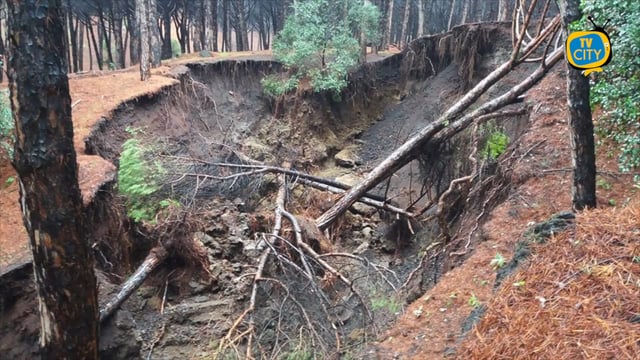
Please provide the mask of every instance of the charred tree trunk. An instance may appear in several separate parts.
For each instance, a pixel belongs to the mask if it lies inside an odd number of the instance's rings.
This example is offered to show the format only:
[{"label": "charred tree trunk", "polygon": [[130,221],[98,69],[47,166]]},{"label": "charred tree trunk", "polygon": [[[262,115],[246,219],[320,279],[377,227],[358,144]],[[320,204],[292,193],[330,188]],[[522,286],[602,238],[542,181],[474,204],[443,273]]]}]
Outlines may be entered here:
[{"label": "charred tree trunk", "polygon": [[171,32],[171,11],[170,4],[168,4],[163,8],[162,19],[162,26],[164,34],[162,38],[162,46],[161,55],[162,59],[168,59],[172,58]]},{"label": "charred tree trunk", "polygon": [[235,0],[236,18],[236,27],[237,51],[246,51],[250,50],[246,20],[246,12],[244,2],[244,0]]},{"label": "charred tree trunk", "polygon": [[[589,98],[590,87],[588,78],[582,75],[580,71],[567,65],[567,101],[569,112],[570,139],[572,150],[573,181],[572,192],[572,205],[575,210],[579,210],[596,207],[596,172],[594,130]],[[557,3],[561,13],[563,26],[568,35],[570,23],[582,17],[578,0],[558,0]]]},{"label": "charred tree trunk", "polygon": [[94,263],[83,223],[82,202],[77,175],[78,171],[73,143],[73,129],[65,53],[64,14],[60,0],[25,0],[20,2],[8,1],[11,57],[10,86],[13,112],[16,126],[16,137],[14,166],[20,178],[20,193],[24,224],[30,237],[36,286],[39,303],[41,327],[40,334],[41,358],[46,359],[98,359],[98,316],[96,279],[93,270]]},{"label": "charred tree trunk", "polygon": [[123,14],[124,4],[121,3],[122,0],[114,0],[112,3],[111,14],[113,25],[113,31],[115,50],[115,61],[118,68],[125,68],[125,55],[123,33]]},{"label": "charred tree trunk", "polygon": [[91,37],[90,39],[94,49],[96,62],[100,71],[103,69],[103,59],[102,54],[98,40],[96,39],[96,35],[90,18],[87,18],[87,26]]},{"label": "charred tree trunk", "polygon": [[230,42],[229,17],[230,19],[229,4],[229,0],[223,0],[223,36],[222,51],[228,51],[226,52],[232,51]]},{"label": "charred tree trunk", "polygon": [[391,40],[391,36],[393,25],[392,19],[393,17],[393,6],[394,0],[388,0],[387,6],[386,17],[386,25],[384,29],[383,39],[382,46],[381,46],[383,50],[388,50]]},{"label": "charred tree trunk", "polygon": [[129,44],[129,53],[130,61],[131,65],[139,64],[140,60],[140,50],[141,46],[140,37],[140,32],[139,15],[137,10],[138,2],[139,1],[135,0],[133,8],[135,10],[129,14],[127,18],[127,27],[129,34],[130,39]]},{"label": "charred tree trunk", "polygon": [[211,50],[215,52],[219,51],[218,50],[218,0],[209,0],[211,5],[210,24],[210,29],[211,33],[210,38],[210,42]]}]

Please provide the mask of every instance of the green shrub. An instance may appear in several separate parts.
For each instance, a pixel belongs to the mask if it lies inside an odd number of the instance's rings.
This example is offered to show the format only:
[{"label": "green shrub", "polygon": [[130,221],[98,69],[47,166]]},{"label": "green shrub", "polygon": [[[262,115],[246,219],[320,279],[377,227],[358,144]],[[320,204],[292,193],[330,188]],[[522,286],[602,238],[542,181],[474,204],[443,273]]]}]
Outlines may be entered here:
[{"label": "green shrub", "polygon": [[[356,0],[308,0],[295,2],[293,13],[286,20],[283,28],[273,40],[273,55],[292,72],[294,78],[308,78],[314,91],[330,91],[337,95],[347,84],[348,71],[357,65],[360,52],[359,42],[354,35],[362,31],[368,39],[375,42],[378,37],[379,9],[370,3],[364,4]],[[293,83],[286,80],[276,82],[272,79],[263,84],[265,91],[270,91],[274,94],[282,94],[298,84],[296,79]]]},{"label": "green shrub", "polygon": [[600,138],[607,138],[612,140],[620,147],[620,155],[618,160],[621,171],[629,172],[636,168],[640,167],[640,110],[637,105],[640,101],[640,28],[640,3],[636,0],[582,0],[581,5],[585,17],[571,28],[578,30],[588,30],[594,26],[586,19],[586,15],[591,15],[599,26],[603,26],[608,20],[607,30],[612,46],[612,55],[611,62],[605,67],[603,72],[598,74],[594,85],[591,89],[591,101],[593,106],[598,105],[603,111],[603,115],[596,123],[596,132]]},{"label": "green shrub", "polygon": [[181,46],[178,40],[177,39],[173,39],[171,42],[172,56],[175,57],[179,57],[182,53]]},{"label": "green shrub", "polygon": [[481,154],[482,159],[497,159],[506,149],[508,145],[510,140],[508,136],[504,133],[500,131],[496,130],[491,132],[491,133],[484,148],[482,149]]},{"label": "green shrub", "polygon": [[12,115],[11,105],[9,99],[9,91],[5,89],[5,90],[0,91],[0,146],[5,150],[7,155],[11,158],[13,158],[14,130],[14,121]]},{"label": "green shrub", "polygon": [[159,201],[156,194],[161,187],[160,179],[165,172],[159,163],[148,160],[149,149],[145,147],[136,139],[129,139],[122,146],[123,150],[120,156],[120,161],[118,175],[118,187],[119,193],[125,196],[128,216],[137,221],[149,221],[153,220],[159,210],[172,204],[166,200]]},{"label": "green shrub", "polygon": [[270,96],[275,97],[281,96],[286,93],[296,88],[298,84],[298,79],[294,77],[286,78],[284,79],[276,75],[268,75],[261,80],[261,84],[265,93]]}]

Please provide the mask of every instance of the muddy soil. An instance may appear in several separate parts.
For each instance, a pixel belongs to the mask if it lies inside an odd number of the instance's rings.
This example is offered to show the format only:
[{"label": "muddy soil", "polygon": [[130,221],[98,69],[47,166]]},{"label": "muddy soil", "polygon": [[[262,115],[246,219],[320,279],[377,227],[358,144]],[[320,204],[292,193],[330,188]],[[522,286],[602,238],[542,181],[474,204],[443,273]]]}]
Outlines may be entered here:
[{"label": "muddy soil", "polygon": [[[436,60],[437,74],[403,69],[407,54],[396,55],[365,65],[353,75],[339,102],[329,95],[304,91],[277,101],[264,96],[258,80],[266,74],[282,71],[280,65],[265,59],[226,60],[190,63],[172,68],[180,83],[157,96],[139,99],[121,105],[113,121],[103,123],[86,141],[87,153],[97,154],[117,164],[123,142],[135,136],[149,150],[149,157],[166,169],[167,177],[159,195],[177,200],[197,218],[198,229],[189,234],[189,241],[207,254],[201,263],[190,263],[186,257],[174,256],[123,305],[121,310],[102,327],[102,358],[113,359],[140,357],[170,359],[209,357],[247,304],[259,253],[255,246],[272,225],[275,178],[268,175],[213,182],[208,178],[227,176],[239,171],[194,161],[241,163],[244,156],[276,165],[288,162],[296,168],[325,175],[359,175],[376,164],[412,133],[432,120],[467,89],[469,76],[453,61],[455,54],[438,54],[432,49],[441,39],[437,36],[424,41],[427,55]],[[271,356],[295,354],[317,348],[326,356],[356,355],[403,311],[407,296],[416,297],[438,280],[443,267],[438,257],[421,271],[424,279],[418,287],[407,292],[395,293],[420,260],[420,250],[432,242],[434,229],[426,223],[413,239],[390,239],[379,226],[386,216],[361,207],[332,229],[334,252],[354,253],[367,260],[364,265],[336,258],[330,262],[351,278],[361,297],[354,296],[349,289],[329,281],[321,270],[316,275],[327,287],[319,291],[295,269],[294,264],[278,257],[270,263],[265,273],[286,285],[285,289],[268,283],[259,288],[255,321],[259,336],[256,341],[259,350]],[[20,296],[3,295],[0,352],[12,348],[17,358],[33,355],[37,326],[35,299],[27,287]],[[389,195],[403,206],[414,200],[426,168],[415,161],[393,177]],[[489,24],[487,32],[504,40],[484,47],[473,75],[472,84],[503,60],[509,45],[507,28]],[[331,196],[315,191],[291,187],[291,210],[312,218],[322,212]],[[443,183],[464,171],[460,154],[465,148],[451,145],[438,170]],[[333,156],[348,147],[356,146],[354,168],[336,167]],[[101,286],[101,302],[114,292],[113,275],[106,270]],[[526,128],[526,117],[511,127],[497,123],[515,140]],[[310,331],[302,326],[307,315],[317,327],[315,348],[309,341]],[[15,271],[5,278],[13,286],[23,281],[21,272]],[[12,326],[28,317],[24,330],[10,336]],[[522,73],[515,73],[499,90],[516,81]],[[335,305],[328,308],[322,306],[323,300]],[[333,351],[340,343],[341,353]],[[305,317],[298,307],[307,309]]]}]

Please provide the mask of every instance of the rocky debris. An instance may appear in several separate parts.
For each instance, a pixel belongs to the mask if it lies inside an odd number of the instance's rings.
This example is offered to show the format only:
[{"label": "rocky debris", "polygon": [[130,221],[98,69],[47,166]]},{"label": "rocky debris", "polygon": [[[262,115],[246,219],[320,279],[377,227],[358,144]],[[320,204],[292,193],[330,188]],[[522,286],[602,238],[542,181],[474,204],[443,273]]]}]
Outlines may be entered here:
[{"label": "rocky debris", "polygon": [[357,145],[351,145],[338,152],[334,157],[335,162],[337,166],[345,167],[350,168],[354,167],[358,165],[362,165],[362,161],[358,154],[358,150],[359,150]]}]

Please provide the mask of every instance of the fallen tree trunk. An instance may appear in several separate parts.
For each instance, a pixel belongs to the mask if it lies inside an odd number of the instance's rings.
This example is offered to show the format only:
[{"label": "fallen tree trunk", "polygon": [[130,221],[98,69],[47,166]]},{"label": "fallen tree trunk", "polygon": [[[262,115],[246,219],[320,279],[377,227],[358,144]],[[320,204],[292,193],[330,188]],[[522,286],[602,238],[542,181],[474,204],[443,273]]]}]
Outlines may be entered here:
[{"label": "fallen tree trunk", "polygon": [[153,271],[161,263],[168,257],[168,252],[163,246],[159,246],[152,249],[149,254],[143,262],[137,269],[133,275],[123,283],[117,295],[108,302],[101,308],[99,313],[100,317],[100,322],[104,321],[136,290]]},{"label": "fallen tree trunk", "polygon": [[[556,64],[563,56],[562,50],[558,49],[551,54],[534,72],[523,81],[501,96],[482,105],[474,111],[451,123],[451,117],[460,113],[471,104],[470,98],[476,99],[500,78],[507,74],[512,67],[503,65],[497,69],[480,83],[448,111],[437,120],[423,128],[419,132],[398,148],[369,173],[362,181],[354,186],[328,210],[316,220],[317,226],[322,230],[326,229],[358,199],[364,194],[413,159],[416,151],[422,147],[434,137],[440,141],[444,141],[462,130],[471,124],[475,118],[497,110],[510,103],[540,80],[552,66]],[[466,108],[460,105],[465,104]]]}]

